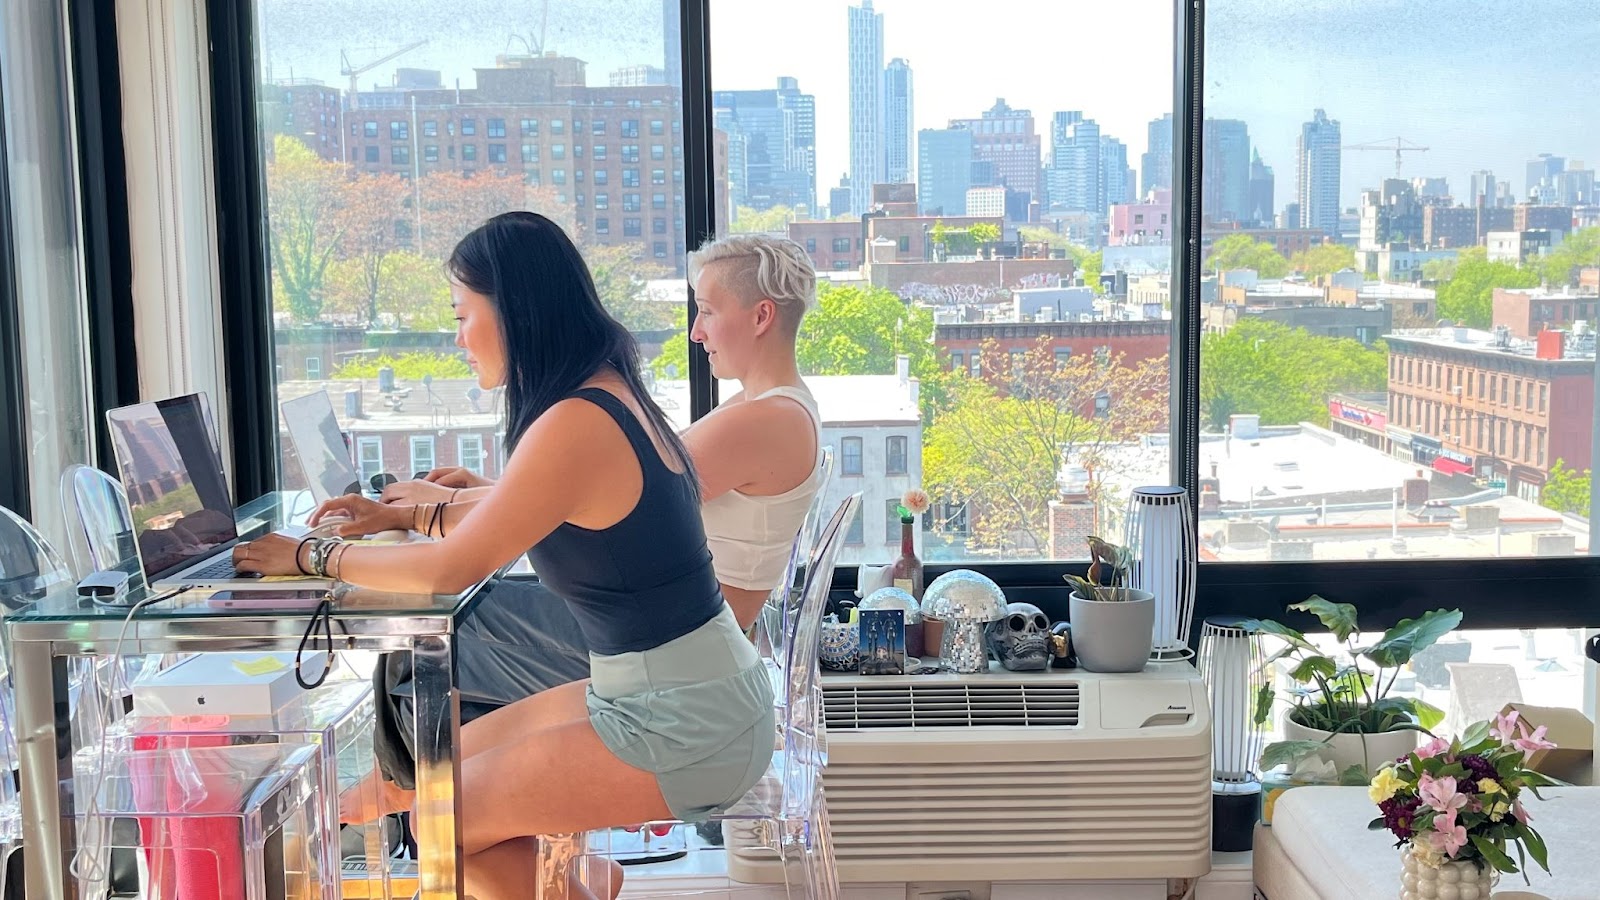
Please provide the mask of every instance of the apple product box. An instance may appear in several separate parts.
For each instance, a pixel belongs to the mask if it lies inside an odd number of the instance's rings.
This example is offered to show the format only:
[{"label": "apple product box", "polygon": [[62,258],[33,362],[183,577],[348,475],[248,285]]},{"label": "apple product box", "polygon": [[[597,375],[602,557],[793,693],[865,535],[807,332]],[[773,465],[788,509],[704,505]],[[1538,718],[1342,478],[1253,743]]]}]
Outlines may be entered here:
[{"label": "apple product box", "polygon": [[[269,716],[303,692],[295,677],[295,653],[205,653],[194,656],[152,676],[142,678],[133,685],[133,714],[140,716],[179,716],[212,715]],[[326,652],[305,653],[302,658],[303,671],[308,680],[317,676],[330,661]]]}]

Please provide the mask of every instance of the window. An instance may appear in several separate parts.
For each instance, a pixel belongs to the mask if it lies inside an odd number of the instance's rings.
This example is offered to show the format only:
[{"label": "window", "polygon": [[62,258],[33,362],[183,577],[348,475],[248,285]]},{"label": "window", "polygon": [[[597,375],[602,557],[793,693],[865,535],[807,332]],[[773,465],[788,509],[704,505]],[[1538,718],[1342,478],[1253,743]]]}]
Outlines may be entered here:
[{"label": "window", "polygon": [[539,145],[526,143],[521,145],[521,158],[523,163],[538,163],[540,160]]},{"label": "window", "polygon": [[395,145],[390,148],[391,152],[391,160],[393,164],[400,165],[408,165],[410,162],[410,147],[402,145]]},{"label": "window", "polygon": [[551,183],[558,186],[566,184],[567,175],[565,169],[557,168],[551,170]]},{"label": "window", "polygon": [[623,163],[636,164],[640,163],[640,149],[638,144],[623,144],[621,149],[622,151],[622,159]]},{"label": "window", "polygon": [[625,193],[623,196],[623,210],[626,212],[637,212],[641,210],[641,195],[636,193]]},{"label": "window", "polygon": [[653,136],[659,136],[663,135],[665,131],[663,120],[650,120],[649,133]]},{"label": "window", "polygon": [[491,143],[487,145],[488,162],[493,163],[505,163],[507,159],[506,145],[502,143]]},{"label": "window", "polygon": [[363,136],[370,139],[376,139],[379,135],[379,124],[375,121],[367,121],[362,124],[363,132]]},{"label": "window", "polygon": [[607,134],[607,125],[604,119],[594,119],[591,123],[591,135],[601,136]]},{"label": "window", "polygon": [[460,121],[461,136],[472,136],[476,135],[476,120],[472,117],[463,117]]},{"label": "window", "polygon": [[438,123],[434,120],[427,120],[423,122],[423,136],[431,138],[438,136]]},{"label": "window", "polygon": [[609,219],[605,217],[597,217],[594,221],[594,227],[597,234],[602,235],[610,234]]},{"label": "window", "polygon": [[664,242],[653,242],[653,256],[658,259],[663,259],[667,257],[667,244]]},{"label": "window", "polygon": [[564,119],[558,118],[553,118],[550,122],[550,129],[552,134],[564,134],[566,130],[566,124]]},{"label": "window", "polygon": [[492,138],[502,138],[506,137],[506,123],[504,118],[488,118],[486,122],[487,132],[487,137]]},{"label": "window", "polygon": [[665,147],[661,144],[652,144],[651,149],[650,157],[654,162],[666,159]]},{"label": "window", "polygon": [[594,161],[604,161],[607,157],[607,149],[605,145],[602,144],[594,146],[592,151]]},{"label": "window", "polygon": [[851,249],[851,239],[847,237],[835,238],[832,241],[832,251],[836,254],[850,253]]},{"label": "window", "polygon": [[642,223],[640,219],[636,218],[624,218],[624,237],[638,237],[642,236]]},{"label": "window", "polygon": [[364,160],[368,163],[378,163],[380,160],[380,151],[378,146],[370,145],[364,148]]},{"label": "window", "polygon": [[640,187],[640,171],[636,168],[626,168],[622,170],[623,180],[623,186],[628,187]]},{"label": "window", "polygon": [[1548,384],[1542,383],[1539,386],[1539,393],[1538,412],[1543,413],[1547,411]]},{"label": "window", "polygon": [[385,472],[382,438],[377,436],[362,436],[357,439],[358,464],[362,481],[366,484],[374,476]]},{"label": "window", "polygon": [[621,122],[621,136],[625,138],[633,138],[635,139],[639,137],[639,120],[635,119],[626,119]]},{"label": "window", "polygon": [[483,436],[479,434],[461,434],[458,438],[458,465],[478,475],[483,475],[485,459],[483,445]]},{"label": "window", "polygon": [[901,525],[898,513],[899,499],[889,499],[885,501],[884,524],[884,543],[898,547],[901,537]]},{"label": "window", "polygon": [[956,372],[962,372],[965,368],[965,357],[963,351],[952,351],[950,356],[951,360],[950,370]]},{"label": "window", "polygon": [[657,217],[652,220],[652,233],[658,235],[663,235],[667,233],[667,221],[663,218]]},{"label": "window", "polygon": [[438,145],[424,145],[424,162],[435,163],[439,161]]},{"label": "window", "polygon": [[520,122],[520,132],[522,136],[537,136],[539,133],[539,120],[536,118],[523,118]]},{"label": "window", "polygon": [[475,161],[477,158],[477,145],[473,144],[464,144],[461,148],[461,157],[463,161]]},{"label": "window", "polygon": [[306,380],[319,380],[322,376],[321,357],[310,356],[305,359],[304,371]]},{"label": "window", "polygon": [[861,437],[845,437],[841,442],[841,452],[840,456],[841,474],[849,476],[859,476],[863,474],[863,443]]},{"label": "window", "polygon": [[815,254],[817,249],[817,243],[815,238],[806,238],[805,243],[805,248],[809,254]]},{"label": "window", "polygon": [[652,209],[659,210],[664,210],[666,207],[666,195],[663,193],[654,193],[652,196]]},{"label": "window", "polygon": [[651,183],[654,185],[664,185],[666,181],[665,174],[665,170],[659,169],[654,169],[651,173]]},{"label": "window", "polygon": [[599,192],[595,194],[594,203],[595,210],[604,210],[608,208],[608,194],[604,192]]},{"label": "window", "polygon": [[409,139],[409,130],[407,121],[392,121],[389,123],[390,135],[391,140],[405,140]]},{"label": "window", "polygon": [[433,435],[413,435],[409,438],[411,474],[415,476],[427,473],[436,467],[435,460],[435,443]]},{"label": "window", "polygon": [[551,158],[557,160],[564,160],[566,157],[566,144],[556,143],[551,145]]},{"label": "window", "polygon": [[886,456],[885,475],[902,475],[907,474],[907,450],[908,438],[902,435],[892,435],[886,438]]},{"label": "window", "polygon": [[593,183],[597,185],[603,185],[608,183],[609,179],[609,172],[605,169],[596,169],[593,173]]}]

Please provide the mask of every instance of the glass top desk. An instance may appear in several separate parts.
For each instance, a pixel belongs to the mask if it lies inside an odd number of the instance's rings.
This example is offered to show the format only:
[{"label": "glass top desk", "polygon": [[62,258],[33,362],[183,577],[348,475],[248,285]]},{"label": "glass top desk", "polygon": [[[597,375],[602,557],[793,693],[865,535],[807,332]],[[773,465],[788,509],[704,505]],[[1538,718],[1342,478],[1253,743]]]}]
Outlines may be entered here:
[{"label": "glass top desk", "polygon": [[[334,592],[332,632],[335,650],[409,651],[414,661],[418,868],[423,900],[455,900],[461,890],[460,769],[457,753],[460,724],[455,647],[457,626],[470,609],[478,589],[450,596],[384,593],[340,585]],[[68,873],[74,825],[57,786],[72,778],[73,747],[68,717],[67,664],[69,656],[111,656],[128,615],[126,609],[100,607],[78,597],[70,585],[6,615],[16,700],[27,898],[38,900],[75,897],[77,885]],[[120,652],[126,655],[228,651],[296,651],[307,631],[312,610],[225,610],[207,606],[205,592],[191,591],[140,609],[128,623]],[[247,538],[261,535],[310,512],[303,494],[271,494],[238,510],[239,532]],[[309,647],[322,648],[321,625]]]}]

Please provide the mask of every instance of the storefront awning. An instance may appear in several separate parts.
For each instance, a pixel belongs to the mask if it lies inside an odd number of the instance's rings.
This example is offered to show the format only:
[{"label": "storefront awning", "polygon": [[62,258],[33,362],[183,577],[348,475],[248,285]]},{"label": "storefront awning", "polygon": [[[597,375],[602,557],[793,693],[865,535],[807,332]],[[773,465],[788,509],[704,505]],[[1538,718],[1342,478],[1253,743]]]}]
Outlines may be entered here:
[{"label": "storefront awning", "polygon": [[1449,475],[1467,475],[1472,473],[1472,466],[1440,455],[1433,460],[1432,467],[1437,471]]}]

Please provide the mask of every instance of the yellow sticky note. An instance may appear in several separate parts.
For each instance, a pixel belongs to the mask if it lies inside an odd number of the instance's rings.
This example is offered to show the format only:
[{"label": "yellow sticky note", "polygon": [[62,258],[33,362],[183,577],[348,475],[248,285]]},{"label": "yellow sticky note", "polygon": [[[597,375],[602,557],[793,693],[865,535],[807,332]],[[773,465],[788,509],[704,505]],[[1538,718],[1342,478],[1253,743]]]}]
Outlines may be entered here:
[{"label": "yellow sticky note", "polygon": [[270,656],[264,656],[259,658],[244,660],[237,660],[232,665],[244,674],[250,676],[258,676],[282,670],[286,666],[280,659]]}]

